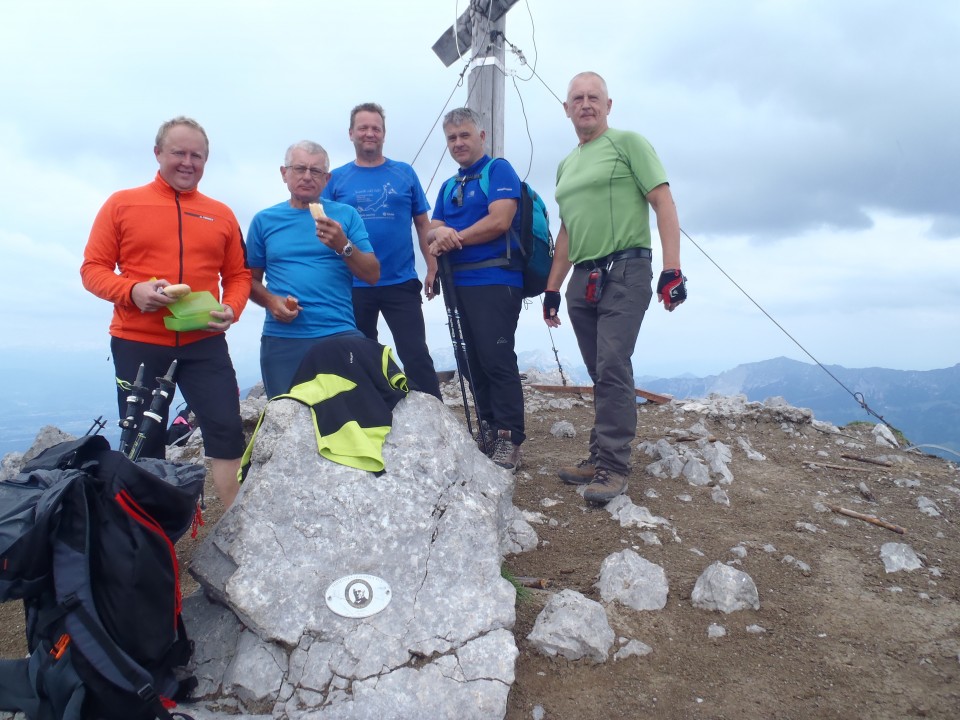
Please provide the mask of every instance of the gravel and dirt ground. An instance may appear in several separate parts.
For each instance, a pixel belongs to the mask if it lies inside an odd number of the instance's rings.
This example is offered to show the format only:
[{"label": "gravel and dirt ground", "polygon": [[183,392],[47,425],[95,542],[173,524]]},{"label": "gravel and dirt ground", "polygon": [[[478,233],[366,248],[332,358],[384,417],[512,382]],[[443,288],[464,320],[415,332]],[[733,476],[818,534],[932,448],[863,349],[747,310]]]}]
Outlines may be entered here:
[{"label": "gravel and dirt ground", "polygon": [[[636,450],[628,494],[634,502],[669,520],[674,530],[657,532],[662,545],[645,545],[637,528],[622,528],[605,509],[587,506],[574,488],[558,482],[555,470],[584,456],[593,410],[590,396],[556,395],[568,407],[550,408],[547,397],[526,389],[537,410],[528,410],[523,469],[518,473],[514,501],[520,509],[543,514],[545,522],[534,525],[541,540],[538,549],[505,559],[511,574],[543,580],[545,589],[533,589],[518,603],[515,631],[520,654],[508,705],[507,719],[583,720],[621,718],[795,720],[814,718],[955,718],[960,716],[960,537],[960,475],[954,465],[938,458],[877,447],[869,426],[848,426],[836,435],[763,417],[702,417],[681,412],[678,404],[640,406],[638,440],[685,442],[679,431],[701,420],[712,437],[732,448],[729,507],[713,502],[710,487],[694,487],[681,480],[658,480],[643,469],[652,460]],[[640,640],[654,649],[649,655],[602,663],[549,658],[537,653],[526,639],[550,594],[569,587],[600,602],[596,583],[603,558],[628,547],[665,570],[671,588],[664,610],[639,612],[615,603],[606,607],[616,637]],[[697,577],[717,560],[732,563],[752,577],[759,591],[761,609],[726,615],[694,608],[690,598]],[[11,658],[25,652],[19,603],[0,605],[0,654]],[[923,568],[887,574],[879,552],[886,542],[908,543],[923,559]],[[904,527],[904,535],[826,510],[823,505],[842,506]],[[206,527],[198,540],[184,539],[178,547],[183,566],[221,511],[209,493]],[[571,422],[577,437],[556,437],[549,432],[557,421]],[[921,495],[935,502],[941,515],[929,516],[917,507]],[[750,460],[736,441],[742,436],[765,460]],[[713,622],[727,629],[724,637],[707,637]],[[185,592],[196,588],[185,574]]]}]

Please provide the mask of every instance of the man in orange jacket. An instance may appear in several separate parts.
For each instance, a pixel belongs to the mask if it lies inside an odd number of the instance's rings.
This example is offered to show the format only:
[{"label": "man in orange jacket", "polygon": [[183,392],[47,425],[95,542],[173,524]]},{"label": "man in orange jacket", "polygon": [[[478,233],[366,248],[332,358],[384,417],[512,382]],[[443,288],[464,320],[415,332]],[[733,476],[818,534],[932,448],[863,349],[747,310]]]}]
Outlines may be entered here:
[{"label": "man in orange jacket", "polygon": [[[115,305],[109,332],[117,379],[120,416],[124,418],[127,396],[141,363],[145,364],[144,381],[164,375],[174,359],[178,361],[175,380],[198,419],[216,490],[225,506],[230,506],[238,491],[237,474],[244,447],[236,374],[230,359],[224,333],[240,317],[250,294],[251,274],[246,265],[244,244],[237,219],[227,206],[196,191],[210,151],[206,132],[194,119],[178,117],[161,124],[153,151],[159,164],[158,175],[147,185],[114,193],[101,208],[95,220],[84,253],[81,275],[84,288]],[[211,313],[206,329],[178,332],[165,328],[166,306],[176,301],[159,291],[172,283],[189,285],[193,291],[209,290],[224,308]],[[164,458],[165,448],[163,431],[146,441],[140,456]],[[168,413],[165,409],[161,427],[166,428]]]}]

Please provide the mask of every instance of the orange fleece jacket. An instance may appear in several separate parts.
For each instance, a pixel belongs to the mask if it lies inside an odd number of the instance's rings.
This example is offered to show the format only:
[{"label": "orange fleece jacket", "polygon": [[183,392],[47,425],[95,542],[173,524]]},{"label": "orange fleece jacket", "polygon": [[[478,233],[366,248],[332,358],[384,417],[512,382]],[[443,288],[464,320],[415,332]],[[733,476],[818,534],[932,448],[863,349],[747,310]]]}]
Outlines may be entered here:
[{"label": "orange fleece jacket", "polygon": [[114,337],[166,346],[182,346],[210,336],[208,331],[175,332],[166,329],[162,321],[169,311],[142,313],[131,299],[133,285],[156,278],[189,285],[193,291],[208,290],[222,303],[231,306],[237,321],[247,302],[251,286],[251,274],[246,264],[246,251],[239,225],[233,213],[227,206],[196,191],[177,192],[158,175],[149,185],[115,192],[101,208],[94,222],[84,253],[81,275],[83,286],[93,294],[115,304],[109,332]]}]

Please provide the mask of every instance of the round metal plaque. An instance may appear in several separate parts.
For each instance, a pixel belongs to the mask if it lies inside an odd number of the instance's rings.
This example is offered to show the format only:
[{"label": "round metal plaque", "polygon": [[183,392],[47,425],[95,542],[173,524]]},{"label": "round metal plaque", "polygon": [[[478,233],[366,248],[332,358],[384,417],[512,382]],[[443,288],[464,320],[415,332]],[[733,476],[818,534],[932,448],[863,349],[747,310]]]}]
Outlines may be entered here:
[{"label": "round metal plaque", "polygon": [[386,608],[391,598],[391,590],[389,584],[381,578],[366,574],[356,574],[342,577],[336,580],[327,588],[325,596],[328,608],[337,615],[350,618],[362,618],[374,615]]}]

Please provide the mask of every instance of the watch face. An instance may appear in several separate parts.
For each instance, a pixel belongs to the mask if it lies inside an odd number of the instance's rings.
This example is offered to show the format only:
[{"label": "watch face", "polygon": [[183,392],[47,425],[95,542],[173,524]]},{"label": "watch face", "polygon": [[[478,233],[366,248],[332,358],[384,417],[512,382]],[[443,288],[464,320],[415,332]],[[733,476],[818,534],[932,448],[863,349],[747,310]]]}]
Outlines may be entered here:
[{"label": "watch face", "polygon": [[353,244],[349,240],[345,246],[344,246],[342,254],[344,257],[348,257],[352,255],[354,248]]}]

